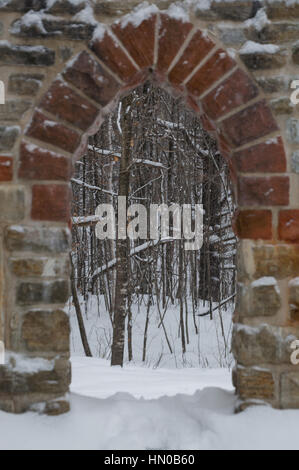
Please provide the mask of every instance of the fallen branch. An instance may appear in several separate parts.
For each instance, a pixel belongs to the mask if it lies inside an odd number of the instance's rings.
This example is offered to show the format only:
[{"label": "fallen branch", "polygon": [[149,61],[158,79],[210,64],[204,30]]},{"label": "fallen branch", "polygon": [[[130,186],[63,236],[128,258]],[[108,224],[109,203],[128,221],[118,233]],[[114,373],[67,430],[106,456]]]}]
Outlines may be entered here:
[{"label": "fallen branch", "polygon": [[[227,299],[223,301],[216,307],[212,310],[212,312],[216,311],[223,306],[228,303],[235,298],[237,294],[236,293]],[[197,314],[198,317],[201,317],[210,316],[211,312],[209,310],[208,312],[201,314]]]}]

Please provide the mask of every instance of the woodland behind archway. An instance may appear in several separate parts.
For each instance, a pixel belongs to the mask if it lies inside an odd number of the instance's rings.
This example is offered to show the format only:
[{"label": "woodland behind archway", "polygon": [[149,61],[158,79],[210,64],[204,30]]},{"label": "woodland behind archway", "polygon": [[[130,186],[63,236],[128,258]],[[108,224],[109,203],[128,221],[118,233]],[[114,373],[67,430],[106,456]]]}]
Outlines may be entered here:
[{"label": "woodland behind archway", "polygon": [[[235,269],[236,239],[232,231],[231,222],[234,206],[228,168],[215,143],[204,130],[199,119],[178,100],[173,98],[165,91],[147,82],[122,99],[114,112],[107,116],[98,133],[90,139],[87,153],[76,165],[73,186],[73,301],[71,305],[73,328],[73,347],[78,347],[77,319],[80,326],[80,335],[86,354],[112,359],[112,364],[122,364],[124,360],[142,362],[154,366],[164,365],[187,366],[228,366],[231,362],[230,350],[231,318],[235,296]],[[184,242],[170,238],[153,244],[147,238],[134,240],[101,241],[96,238],[95,231],[97,220],[95,213],[99,204],[112,203],[117,214],[117,199],[118,195],[126,195],[130,204],[140,203],[148,207],[152,204],[202,204],[204,209],[204,242],[201,251],[185,251]],[[204,353],[205,336],[212,327],[214,339],[210,354]]]}]

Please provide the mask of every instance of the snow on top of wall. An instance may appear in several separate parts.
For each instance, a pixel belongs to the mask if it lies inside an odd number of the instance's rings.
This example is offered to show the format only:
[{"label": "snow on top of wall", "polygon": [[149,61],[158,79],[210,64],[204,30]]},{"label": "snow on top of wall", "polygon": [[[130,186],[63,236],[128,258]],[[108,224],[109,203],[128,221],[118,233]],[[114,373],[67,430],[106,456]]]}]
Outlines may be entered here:
[{"label": "snow on top of wall", "polygon": [[264,53],[273,54],[277,53],[280,49],[280,47],[276,45],[272,44],[263,44],[257,43],[253,41],[247,41],[240,50],[240,54],[249,54]]},{"label": "snow on top of wall", "polygon": [[266,329],[267,330],[272,334],[276,336],[280,343],[283,343],[288,342],[293,339],[293,338],[292,334],[284,338],[281,334],[281,331],[279,327],[273,326],[266,323],[263,323],[259,325],[255,326],[251,326],[239,323],[234,325],[234,329],[237,333],[240,332],[244,332],[248,335],[256,335]]},{"label": "snow on top of wall", "polygon": [[50,17],[50,15],[44,15],[44,12],[36,12],[32,10],[22,16],[19,21],[16,22],[11,28],[11,32],[15,34],[17,34],[21,32],[22,27],[29,28],[35,27],[38,32],[42,34],[47,34],[47,32],[44,27],[43,22],[43,17],[45,16]]},{"label": "snow on top of wall", "polygon": [[93,34],[92,41],[93,42],[97,40],[101,41],[104,37],[107,31],[106,26],[103,24],[99,23],[95,29]]},{"label": "snow on top of wall", "polygon": [[[75,63],[78,59],[78,57],[79,57],[81,53],[80,52],[76,54],[67,62],[66,68],[68,68],[66,69],[72,68]],[[60,73],[60,78],[61,76],[63,81],[64,80],[63,77],[63,75],[62,77]]]},{"label": "snow on top of wall", "polygon": [[[54,158],[65,158],[64,156],[50,150],[41,148],[36,145],[35,144],[26,142],[24,145],[27,151],[32,152],[38,150],[40,154],[50,155]],[[56,124],[53,122],[49,121],[45,121],[45,122],[53,124]],[[51,125],[48,124],[48,127],[51,127]],[[18,227],[15,229],[18,230]]]},{"label": "snow on top of wall", "polygon": [[[94,11],[91,5],[87,4],[85,8],[79,12],[74,16],[74,20],[77,21],[82,22],[87,24],[96,25],[98,24],[94,16]],[[76,1],[78,0],[74,0]]]},{"label": "snow on top of wall", "polygon": [[277,144],[279,139],[277,138],[279,137],[276,137],[268,139],[265,143],[267,145]]},{"label": "snow on top of wall", "polygon": [[277,286],[277,280],[273,277],[263,277],[253,282],[252,283],[252,287],[256,287],[271,286]]},{"label": "snow on top of wall", "polygon": [[266,10],[267,9],[263,8],[259,10],[258,11],[255,17],[246,21],[244,26],[250,27],[254,27],[256,31],[262,31],[263,28],[267,25],[271,23],[267,15]]},{"label": "snow on top of wall", "polygon": [[[119,22],[124,29],[128,24],[132,24],[136,28],[140,26],[142,22],[149,19],[153,15],[158,12],[159,12],[159,8],[153,4],[149,4],[148,1],[144,1],[144,2],[136,7],[133,11],[122,18]],[[181,4],[170,4],[169,9],[162,11],[167,14],[172,18],[180,20],[187,23],[190,19],[185,7]],[[186,4],[187,7],[189,5],[188,0]]]},{"label": "snow on top of wall", "polygon": [[[212,3],[221,3],[225,2],[229,3],[233,3],[238,1],[239,3],[243,1],[244,3],[249,0],[184,0],[187,2],[185,3],[194,4],[197,6],[202,9],[208,9],[211,7]],[[265,0],[269,4],[281,3],[281,1],[285,2],[286,6],[293,6],[299,4],[299,0]]]},{"label": "snow on top of wall", "polygon": [[263,327],[268,327],[268,325],[264,324],[257,327],[254,327],[238,323],[234,325],[234,330],[237,332],[243,331],[247,333],[249,335],[256,335],[258,331],[262,330]]},{"label": "snow on top of wall", "polygon": [[[254,366],[252,366],[251,369],[252,370],[260,372],[269,372],[269,368]],[[247,368],[246,366],[241,366],[243,365],[238,364],[237,367],[238,370],[245,370],[246,372]]]},{"label": "snow on top of wall", "polygon": [[185,9],[180,5],[176,4],[171,4],[167,11],[166,12],[170,17],[175,19],[180,20],[184,22],[189,22],[190,20],[189,16]]},{"label": "snow on top of wall", "polygon": [[15,231],[14,232],[22,234],[25,233],[25,229],[24,226],[14,225],[12,227],[11,225],[11,230]]},{"label": "snow on top of wall", "polygon": [[0,0],[0,7],[4,7],[7,6],[10,1],[11,0]]},{"label": "snow on top of wall", "polygon": [[56,0],[47,0],[46,6],[48,10],[49,9],[58,1]]},{"label": "snow on top of wall", "polygon": [[[298,4],[299,6],[299,0],[285,0],[286,4],[286,6],[293,6]],[[268,3],[277,3],[277,0],[268,0]]]},{"label": "snow on top of wall", "polygon": [[55,365],[55,360],[48,360],[41,358],[32,358],[24,356],[25,355],[15,353],[8,351],[6,354],[6,366],[16,372],[24,374],[32,374],[37,373],[41,371],[52,371]]},{"label": "snow on top of wall", "polygon": [[[213,3],[222,3],[226,2],[228,3],[232,3],[235,1],[242,2],[242,1],[246,2],[249,0],[185,0],[184,3],[187,6],[191,6],[196,8],[197,9],[205,11],[211,9]],[[295,0],[295,1],[299,1],[299,0]]]},{"label": "snow on top of wall", "polygon": [[195,7],[201,10],[208,10],[211,8],[212,0],[185,0],[184,4],[189,7],[190,6]]},{"label": "snow on top of wall", "polygon": [[122,27],[125,28],[128,24],[132,24],[136,28],[140,26],[143,21],[148,20],[151,16],[159,11],[158,7],[156,5],[150,4],[146,1],[136,7],[132,12],[124,16],[120,22]]},{"label": "snow on top of wall", "polygon": [[[22,27],[29,28],[35,27],[40,33],[45,35],[48,33],[44,27],[43,22],[44,19],[64,20],[61,18],[45,13],[45,9],[38,12],[31,10],[25,14],[12,26],[11,31],[14,33],[20,33],[22,28]],[[93,25],[97,25],[98,23],[94,17],[94,11],[91,5],[87,4],[84,9],[77,13],[73,18],[75,22],[79,22]],[[79,1],[82,3],[82,0]]]},{"label": "snow on top of wall", "polygon": [[14,44],[12,43],[7,40],[0,40],[0,46],[7,46],[16,49],[20,49],[35,52],[46,52],[49,50],[44,46],[38,45],[34,46],[30,46],[21,44],[22,45]]}]

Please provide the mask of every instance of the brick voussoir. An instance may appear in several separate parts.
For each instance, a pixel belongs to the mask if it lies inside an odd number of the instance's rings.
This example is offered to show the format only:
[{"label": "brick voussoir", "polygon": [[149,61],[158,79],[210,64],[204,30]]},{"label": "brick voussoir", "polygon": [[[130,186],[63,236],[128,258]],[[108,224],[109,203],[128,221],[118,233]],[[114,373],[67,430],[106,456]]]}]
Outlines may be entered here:
[{"label": "brick voussoir", "polygon": [[246,173],[284,173],[287,169],[287,165],[286,154],[282,137],[278,136],[271,139],[269,139],[263,142],[249,147],[240,151],[235,152],[234,158],[238,171]]},{"label": "brick voussoir", "polygon": [[67,126],[53,119],[48,118],[46,115],[39,110],[36,110],[34,114],[28,128],[25,133],[29,137],[31,137],[39,141],[50,144],[72,154],[79,148],[81,140],[80,134]]},{"label": "brick voussoir", "polygon": [[137,74],[138,70],[129,57],[114,37],[107,27],[101,27],[100,32],[96,32],[93,40],[89,43],[89,47],[100,61],[102,63],[117,76],[122,82],[127,83],[131,81],[133,76]]},{"label": "brick voussoir", "polygon": [[250,77],[241,69],[237,69],[231,76],[220,83],[202,99],[203,108],[210,117],[215,120],[221,118],[235,109],[245,105],[259,96],[259,89]]},{"label": "brick voussoir", "polygon": [[125,25],[120,21],[115,23],[111,26],[111,30],[138,66],[142,69],[147,67],[149,68],[154,66],[156,33],[156,25],[159,17],[157,13],[153,13],[150,17],[143,20],[138,27],[134,26],[132,22],[128,21]]},{"label": "brick voussoir", "polygon": [[288,176],[273,176],[267,177],[257,176],[259,177],[251,176],[243,176],[239,177],[238,186],[238,201],[241,206],[288,206],[290,199],[290,180]]},{"label": "brick voussoir", "polygon": [[92,125],[98,116],[99,112],[99,109],[84,98],[63,81],[58,78],[52,85],[41,101],[40,107],[54,116],[66,122],[83,131],[87,131]]},{"label": "brick voussoir", "polygon": [[62,74],[65,80],[88,98],[92,100],[103,107],[109,104],[115,97],[120,89],[121,86],[110,73],[108,73],[98,61],[87,51],[82,51],[72,63],[71,65],[67,66],[65,70]]},{"label": "brick voussoir", "polygon": [[233,147],[237,149],[250,143],[267,137],[271,138],[271,134],[279,130],[278,125],[265,99],[253,104],[225,119],[221,123],[222,130]]},{"label": "brick voussoir", "polygon": [[236,66],[236,62],[222,49],[218,49],[208,59],[196,72],[189,80],[186,85],[188,92],[193,95],[199,97],[205,93],[225,75],[233,70]]},{"label": "brick voussoir", "polygon": [[196,30],[185,47],[181,57],[178,60],[171,69],[169,75],[169,79],[172,84],[177,85],[184,82],[192,73],[195,69],[208,55],[216,45],[211,39],[200,30]]},{"label": "brick voussoir", "polygon": [[160,16],[160,26],[158,34],[158,52],[157,69],[160,74],[166,74],[168,71],[172,63],[179,53],[185,41],[193,28],[193,24],[189,22],[171,17],[163,13]]},{"label": "brick voussoir", "polygon": [[22,141],[20,151],[20,161],[18,175],[20,179],[31,180],[46,180],[69,181],[71,174],[72,163],[70,158],[41,147]]}]

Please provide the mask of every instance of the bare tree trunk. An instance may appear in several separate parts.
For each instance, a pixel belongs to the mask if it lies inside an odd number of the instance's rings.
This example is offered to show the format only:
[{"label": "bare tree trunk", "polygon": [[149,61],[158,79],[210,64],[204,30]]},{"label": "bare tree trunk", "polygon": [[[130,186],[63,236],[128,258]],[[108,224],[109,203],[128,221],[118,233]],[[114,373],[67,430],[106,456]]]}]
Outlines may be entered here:
[{"label": "bare tree trunk", "polygon": [[143,354],[142,361],[145,362],[146,360],[147,345],[148,333],[149,324],[150,316],[150,310],[152,303],[152,294],[150,291],[148,301],[146,319],[144,333],[143,350]]},{"label": "bare tree trunk", "polygon": [[128,302],[128,324],[127,329],[128,337],[127,335],[128,341],[128,359],[130,363],[133,359],[133,325],[132,306],[132,299],[130,294],[129,293]]},{"label": "bare tree trunk", "polygon": [[[218,302],[220,297],[220,265],[218,249],[217,245],[210,245],[210,233],[208,232],[204,238],[204,243],[201,250],[200,261],[200,281],[199,290],[201,299],[210,301],[210,302]],[[204,210],[204,225],[210,229],[219,226],[221,219],[221,191],[219,173],[210,156],[203,161],[204,166],[203,167],[205,182],[203,186],[203,198],[202,202]],[[209,150],[213,153],[213,148]]]},{"label": "bare tree trunk", "polygon": [[92,354],[89,345],[84,324],[83,316],[82,313],[77,293],[76,285],[75,280],[75,271],[72,257],[70,254],[71,268],[71,287],[74,305],[75,307],[80,332],[82,343],[86,357],[92,357]]},{"label": "bare tree trunk", "polygon": [[[128,239],[117,239],[117,246],[116,250],[118,263],[117,268],[115,292],[114,322],[113,325],[113,338],[111,366],[123,366],[124,356],[125,334],[125,325],[127,313],[128,282],[129,264],[129,252]],[[132,97],[128,96],[123,99],[122,106],[123,111],[122,122],[122,155],[120,164],[119,187],[119,196],[125,196],[128,201],[130,185],[130,166],[131,143],[132,133],[131,110]]]}]

